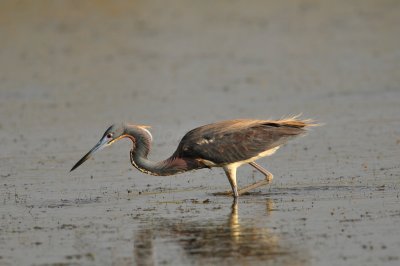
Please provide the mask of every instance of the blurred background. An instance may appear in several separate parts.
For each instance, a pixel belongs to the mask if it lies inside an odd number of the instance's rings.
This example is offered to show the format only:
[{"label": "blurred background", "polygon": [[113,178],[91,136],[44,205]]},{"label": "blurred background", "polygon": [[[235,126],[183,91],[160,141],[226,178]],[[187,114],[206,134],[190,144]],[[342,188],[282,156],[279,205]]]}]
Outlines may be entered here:
[{"label": "blurred background", "polygon": [[99,133],[112,122],[126,121],[153,125],[162,129],[183,124],[184,130],[203,123],[229,118],[247,117],[254,118],[278,118],[285,115],[303,112],[305,116],[331,122],[329,118],[355,115],[357,106],[363,103],[365,97],[379,97],[381,103],[393,97],[387,95],[399,92],[400,77],[399,56],[399,1],[318,1],[314,0],[294,1],[160,1],[100,1],[0,1],[0,64],[2,129],[11,131],[32,129],[41,134],[51,133],[55,138],[59,129],[51,129],[61,125],[73,137],[82,134],[82,126],[88,126],[85,134]]},{"label": "blurred background", "polygon": [[[13,233],[16,221],[26,222],[25,205],[36,206],[51,199],[83,197],[89,190],[95,195],[110,185],[113,191],[125,191],[126,183],[135,184],[137,192],[147,186],[176,187],[183,180],[150,178],[131,170],[128,160],[128,142],[121,142],[87,163],[70,177],[67,173],[74,163],[95,144],[110,124],[122,121],[152,126],[155,147],[151,156],[154,160],[162,159],[172,153],[183,134],[194,127],[219,120],[237,118],[252,118],[267,119],[302,113],[304,118],[313,118],[326,125],[289,145],[285,152],[281,151],[268,161],[279,180],[276,186],[288,186],[298,184],[360,184],[366,187],[391,186],[398,199],[400,124],[400,0],[352,0],[250,1],[232,0],[210,1],[159,0],[145,1],[14,1],[2,0],[0,6],[0,161],[4,208],[2,212],[14,222],[3,220],[2,231],[7,232],[2,241],[12,240],[14,250],[3,243],[1,248],[8,251],[9,261],[13,262],[13,251],[21,247]],[[228,185],[222,173],[217,171],[218,181],[204,177],[211,173],[183,174],[185,182],[196,176],[200,181],[185,186],[200,188],[196,196],[204,195],[206,189]],[[8,199],[14,191],[26,199],[23,207]],[[43,222],[45,216],[31,216],[34,222]],[[54,213],[55,220],[65,216],[61,213]],[[39,256],[44,263],[53,260]],[[400,244],[393,238],[392,248]],[[330,248],[337,259],[333,242]],[[315,240],[315,249],[320,248]]]}]

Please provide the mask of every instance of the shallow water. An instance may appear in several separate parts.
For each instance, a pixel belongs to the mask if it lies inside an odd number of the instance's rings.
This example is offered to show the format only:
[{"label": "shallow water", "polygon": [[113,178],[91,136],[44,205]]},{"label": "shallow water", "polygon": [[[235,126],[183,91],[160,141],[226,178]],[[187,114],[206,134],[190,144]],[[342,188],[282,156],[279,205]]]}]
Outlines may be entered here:
[{"label": "shallow water", "polygon": [[[172,1],[167,5],[162,1],[102,2],[48,2],[42,5],[27,2],[1,1],[0,6],[0,148],[0,218],[0,265],[7,265],[254,265],[399,265],[400,189],[400,129],[399,18],[400,5],[395,1],[251,1],[192,1]],[[94,145],[111,123],[122,121],[153,126],[151,130],[155,140],[150,158],[160,161],[171,154],[186,131],[205,123],[232,118],[275,118],[300,112],[325,124],[303,137],[290,142],[269,158],[258,161],[275,175],[272,184],[240,197],[236,203],[230,197],[214,196],[214,192],[228,190],[229,184],[221,169],[206,169],[170,177],[153,177],[137,172],[129,163],[130,142],[124,140],[103,151],[70,174],[70,167]],[[263,178],[249,166],[242,166],[238,172],[239,185],[243,186]]]}]

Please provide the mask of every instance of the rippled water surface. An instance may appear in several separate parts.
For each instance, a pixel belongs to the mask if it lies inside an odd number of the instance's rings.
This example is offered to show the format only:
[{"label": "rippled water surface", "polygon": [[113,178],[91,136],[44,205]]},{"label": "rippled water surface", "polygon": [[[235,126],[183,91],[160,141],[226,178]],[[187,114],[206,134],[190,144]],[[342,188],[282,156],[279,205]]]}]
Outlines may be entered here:
[{"label": "rippled water surface", "polygon": [[[0,265],[399,265],[400,235],[400,152],[400,77],[399,73],[400,5],[397,1],[181,1],[163,1],[1,1],[0,6],[0,225]],[[94,145],[111,123],[123,121],[151,126],[154,142],[150,157],[155,160],[164,159],[172,153],[185,132],[202,124],[230,118],[276,118],[301,112],[325,125],[312,130],[307,136],[291,141],[270,158],[260,159],[259,163],[274,174],[273,183],[234,200],[229,197],[212,195],[230,187],[222,169],[202,170],[169,177],[153,177],[137,172],[129,163],[130,141],[123,140],[104,150],[70,174],[72,165]],[[238,170],[239,185],[244,186],[262,178],[252,167],[244,166]]]}]

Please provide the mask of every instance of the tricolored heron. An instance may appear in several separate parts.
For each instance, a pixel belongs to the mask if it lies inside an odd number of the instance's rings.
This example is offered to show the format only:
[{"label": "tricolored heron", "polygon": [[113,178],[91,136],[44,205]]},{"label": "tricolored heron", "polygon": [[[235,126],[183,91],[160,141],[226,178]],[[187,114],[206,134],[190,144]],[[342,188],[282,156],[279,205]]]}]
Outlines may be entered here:
[{"label": "tricolored heron", "polygon": [[[307,127],[317,125],[311,120],[299,120],[296,116],[278,120],[260,120],[242,119],[223,121],[199,127],[190,131],[183,137],[174,153],[168,159],[158,162],[153,162],[148,159],[152,140],[152,136],[147,126],[123,124],[118,124],[110,126],[96,145],[72,167],[71,171],[77,168],[97,151],[123,138],[129,138],[133,144],[130,154],[131,164],[143,173],[159,176],[166,176],[203,168],[222,167],[225,171],[233,192],[228,191],[224,194],[232,194],[235,198],[248,191],[271,182],[273,175],[254,161],[260,158],[271,155],[283,144],[293,137],[304,134]],[[249,164],[263,174],[265,179],[242,189],[238,190],[236,178],[236,169],[244,164]]]}]

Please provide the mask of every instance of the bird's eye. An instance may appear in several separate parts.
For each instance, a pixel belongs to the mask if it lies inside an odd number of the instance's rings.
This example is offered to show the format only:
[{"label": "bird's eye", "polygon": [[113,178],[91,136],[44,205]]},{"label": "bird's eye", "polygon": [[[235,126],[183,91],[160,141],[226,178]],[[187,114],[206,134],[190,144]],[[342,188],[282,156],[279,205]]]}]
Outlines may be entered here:
[{"label": "bird's eye", "polygon": [[112,133],[108,133],[106,137],[110,139],[111,137],[112,139],[113,135]]}]

